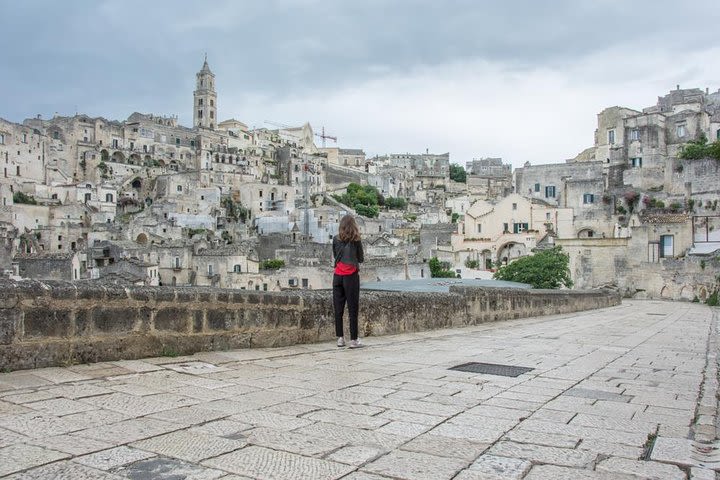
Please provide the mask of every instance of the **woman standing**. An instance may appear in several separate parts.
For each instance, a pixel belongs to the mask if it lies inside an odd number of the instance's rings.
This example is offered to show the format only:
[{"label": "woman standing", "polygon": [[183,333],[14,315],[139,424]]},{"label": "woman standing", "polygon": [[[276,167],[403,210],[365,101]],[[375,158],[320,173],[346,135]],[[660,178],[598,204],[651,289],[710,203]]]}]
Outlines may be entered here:
[{"label": "woman standing", "polygon": [[345,347],[343,328],[343,317],[345,305],[347,303],[349,314],[350,340],[349,348],[357,348],[363,346],[358,337],[359,291],[360,287],[359,274],[359,264],[364,261],[364,254],[359,229],[353,216],[348,214],[343,217],[340,222],[338,235],[333,238],[333,249],[335,269],[333,279],[333,301],[337,342],[337,347]]}]

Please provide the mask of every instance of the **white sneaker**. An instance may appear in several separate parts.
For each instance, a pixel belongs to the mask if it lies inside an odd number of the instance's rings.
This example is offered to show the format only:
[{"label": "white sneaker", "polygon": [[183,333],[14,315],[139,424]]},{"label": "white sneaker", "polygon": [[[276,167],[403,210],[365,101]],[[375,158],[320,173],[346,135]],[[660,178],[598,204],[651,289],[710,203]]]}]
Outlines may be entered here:
[{"label": "white sneaker", "polygon": [[350,341],[349,348],[359,348],[364,346],[364,345],[359,338],[358,339]]},{"label": "white sneaker", "polygon": [[346,345],[345,342],[344,337],[338,337],[337,342],[337,347],[343,347]]}]

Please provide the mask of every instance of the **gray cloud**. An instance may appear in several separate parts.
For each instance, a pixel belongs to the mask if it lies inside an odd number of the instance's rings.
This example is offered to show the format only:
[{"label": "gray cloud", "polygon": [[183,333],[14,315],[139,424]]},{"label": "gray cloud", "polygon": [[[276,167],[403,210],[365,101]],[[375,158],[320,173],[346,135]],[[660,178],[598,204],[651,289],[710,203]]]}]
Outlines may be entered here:
[{"label": "gray cloud", "polygon": [[[307,118],[329,117],[321,100],[378,81],[403,89],[403,80],[438,74],[448,65],[472,64],[479,88],[483,88],[482,65],[492,65],[487,74],[506,74],[521,79],[543,69],[573,75],[567,80],[605,86],[657,74],[628,63],[639,55],[682,60],[691,52],[715,46],[720,7],[716,0],[697,0],[686,5],[666,0],[504,0],[434,0],[249,1],[129,0],[22,1],[0,0],[0,42],[11,47],[5,53],[0,84],[7,93],[0,116],[16,121],[38,113],[72,114],[76,111],[122,119],[135,110],[179,114],[183,123],[189,123],[191,91],[205,51],[218,78],[221,114],[259,123],[263,114],[253,110],[255,119],[244,119],[245,106],[264,108],[285,119],[302,113],[277,111],[272,107],[310,98],[320,103],[305,105]],[[703,80],[704,66],[677,63],[669,81]],[[466,86],[469,103],[482,107],[482,96],[491,93]],[[432,104],[434,91],[418,92],[416,102]],[[352,114],[362,116],[363,105],[357,105]],[[367,138],[365,147],[383,140]],[[382,123],[382,117],[364,120]],[[534,95],[530,87],[524,96]]]}]

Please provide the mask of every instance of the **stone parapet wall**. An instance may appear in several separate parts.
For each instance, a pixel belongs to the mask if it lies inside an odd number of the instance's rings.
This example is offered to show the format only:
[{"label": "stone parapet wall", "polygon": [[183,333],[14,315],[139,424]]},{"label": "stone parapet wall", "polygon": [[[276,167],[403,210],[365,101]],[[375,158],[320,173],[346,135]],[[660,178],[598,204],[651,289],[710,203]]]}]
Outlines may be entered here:
[{"label": "stone parapet wall", "polygon": [[[333,340],[335,335],[330,291],[257,292],[196,287],[120,287],[62,282],[14,281],[1,280],[0,285],[0,369],[21,369],[136,358],[237,348],[272,347]],[[363,337],[471,325],[487,322],[547,314],[565,313],[618,305],[621,300],[617,293],[606,291],[563,291],[496,289],[452,286],[449,293],[361,292],[360,328]]]}]

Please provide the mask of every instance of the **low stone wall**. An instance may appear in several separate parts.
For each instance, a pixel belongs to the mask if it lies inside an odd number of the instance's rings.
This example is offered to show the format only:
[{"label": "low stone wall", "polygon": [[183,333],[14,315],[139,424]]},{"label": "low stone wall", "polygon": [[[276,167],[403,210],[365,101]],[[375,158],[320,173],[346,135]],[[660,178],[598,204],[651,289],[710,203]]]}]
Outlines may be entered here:
[{"label": "low stone wall", "polygon": [[[91,362],[116,360],[237,348],[270,347],[335,340],[331,291],[258,292],[194,287],[134,287],[128,288],[64,282],[13,281],[1,280],[0,285],[0,370],[33,368]],[[606,291],[574,291],[487,289],[471,287],[451,287],[450,293],[361,292],[360,322],[362,335],[369,336],[473,325],[485,322],[549,314],[564,313],[618,305],[621,300],[617,293]]]}]

